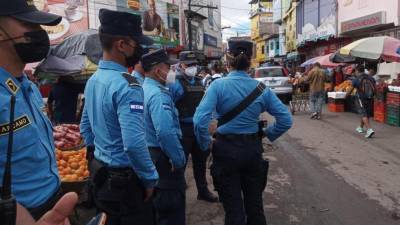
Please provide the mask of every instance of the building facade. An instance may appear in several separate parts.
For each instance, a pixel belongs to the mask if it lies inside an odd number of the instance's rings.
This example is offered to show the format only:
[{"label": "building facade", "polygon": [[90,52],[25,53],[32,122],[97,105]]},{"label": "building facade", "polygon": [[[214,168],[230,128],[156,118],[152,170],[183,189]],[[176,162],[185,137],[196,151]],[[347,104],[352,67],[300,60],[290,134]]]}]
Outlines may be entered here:
[{"label": "building facade", "polygon": [[252,66],[256,67],[267,60],[266,45],[266,41],[271,34],[272,36],[272,32],[276,32],[272,22],[273,11],[272,13],[272,0],[250,0],[251,8],[250,16],[251,22],[251,38],[255,45],[255,56],[252,60]]},{"label": "building facade", "polygon": [[379,3],[375,0],[338,0],[338,31],[340,36],[344,37],[348,37],[354,40],[365,37],[372,36],[383,36],[383,35],[400,38],[399,20],[400,20],[400,8],[399,0],[393,0],[379,1]]}]

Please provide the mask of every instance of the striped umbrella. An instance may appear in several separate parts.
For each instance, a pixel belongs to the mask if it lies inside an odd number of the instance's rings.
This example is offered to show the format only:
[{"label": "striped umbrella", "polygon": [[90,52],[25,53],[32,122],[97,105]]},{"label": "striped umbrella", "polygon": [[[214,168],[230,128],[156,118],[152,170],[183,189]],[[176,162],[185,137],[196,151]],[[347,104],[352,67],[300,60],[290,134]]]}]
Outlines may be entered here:
[{"label": "striped umbrella", "polygon": [[339,52],[343,55],[347,55],[363,59],[377,60],[381,59],[385,61],[394,62],[400,62],[400,54],[397,53],[397,51],[400,47],[400,40],[391,37],[385,36],[378,37],[372,37],[361,39],[357,41],[351,43],[341,48]]},{"label": "striped umbrella", "polygon": [[340,65],[345,65],[341,63],[333,63],[330,59],[334,53],[331,53],[323,56],[319,56],[314,58],[312,58],[308,60],[299,66],[304,67],[309,66],[314,64],[318,62],[319,63],[324,67],[336,67]]}]

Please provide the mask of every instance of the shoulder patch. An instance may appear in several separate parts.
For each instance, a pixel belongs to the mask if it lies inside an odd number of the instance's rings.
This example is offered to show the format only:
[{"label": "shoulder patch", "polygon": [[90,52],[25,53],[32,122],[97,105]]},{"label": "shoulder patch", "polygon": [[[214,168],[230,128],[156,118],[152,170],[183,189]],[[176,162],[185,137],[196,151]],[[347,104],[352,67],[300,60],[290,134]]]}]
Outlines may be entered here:
[{"label": "shoulder patch", "polygon": [[139,113],[143,113],[144,111],[144,106],[143,102],[139,102],[134,101],[130,102],[130,111],[132,112]]},{"label": "shoulder patch", "polygon": [[122,75],[127,81],[130,87],[141,87],[140,83],[139,83],[135,77],[128,73],[124,72],[123,74],[122,72]]},{"label": "shoulder patch", "polygon": [[19,88],[10,77],[9,79],[7,79],[5,83],[8,89],[14,94],[16,94],[16,93],[19,89]]},{"label": "shoulder patch", "polygon": [[162,105],[164,110],[167,110],[172,111],[172,109],[171,105],[167,103],[163,103]]},{"label": "shoulder patch", "polygon": [[[31,124],[31,122],[28,116],[27,115],[23,115],[15,120],[14,119],[13,126],[14,131],[16,131],[24,128]],[[1,124],[0,127],[0,136],[5,135],[9,133],[10,129],[9,123],[5,123],[7,124]]]}]

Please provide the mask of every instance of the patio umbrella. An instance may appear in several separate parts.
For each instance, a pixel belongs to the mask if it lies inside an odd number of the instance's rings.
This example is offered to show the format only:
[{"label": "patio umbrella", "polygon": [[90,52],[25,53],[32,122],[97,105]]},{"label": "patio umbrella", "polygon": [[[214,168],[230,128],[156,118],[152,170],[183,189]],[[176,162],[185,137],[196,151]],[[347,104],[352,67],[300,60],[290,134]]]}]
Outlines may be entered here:
[{"label": "patio umbrella", "polygon": [[336,63],[354,63],[357,59],[355,57],[347,55],[343,55],[338,52],[340,51],[338,51],[336,52],[330,56],[330,61]]},{"label": "patio umbrella", "polygon": [[335,63],[331,62],[330,58],[331,58],[334,53],[331,53],[323,56],[319,56],[308,60],[302,64],[301,65],[302,67],[306,67],[307,66],[312,65],[318,62],[319,63],[324,67],[336,67],[344,64],[339,63]]},{"label": "patio umbrella", "polygon": [[400,62],[400,56],[397,52],[400,47],[400,40],[391,37],[385,36],[379,37],[372,37],[361,39],[357,41],[351,43],[341,48],[339,52],[340,54],[345,55],[351,56],[363,59],[376,60],[383,59],[381,60],[392,62]]}]

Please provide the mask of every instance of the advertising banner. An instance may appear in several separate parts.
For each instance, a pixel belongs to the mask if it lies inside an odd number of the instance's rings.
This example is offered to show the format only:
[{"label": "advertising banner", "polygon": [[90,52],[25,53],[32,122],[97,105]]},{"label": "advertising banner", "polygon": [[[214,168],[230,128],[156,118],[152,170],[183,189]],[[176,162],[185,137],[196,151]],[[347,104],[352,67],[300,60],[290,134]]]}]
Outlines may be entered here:
[{"label": "advertising banner", "polygon": [[88,4],[87,0],[35,0],[34,3],[36,7],[40,10],[52,13],[59,15],[63,17],[62,21],[56,26],[43,26],[49,35],[50,40],[52,45],[57,44],[61,42],[67,37],[73,34],[82,32],[88,30],[89,26],[88,19],[88,11],[87,13]]}]

